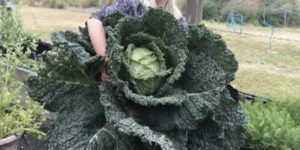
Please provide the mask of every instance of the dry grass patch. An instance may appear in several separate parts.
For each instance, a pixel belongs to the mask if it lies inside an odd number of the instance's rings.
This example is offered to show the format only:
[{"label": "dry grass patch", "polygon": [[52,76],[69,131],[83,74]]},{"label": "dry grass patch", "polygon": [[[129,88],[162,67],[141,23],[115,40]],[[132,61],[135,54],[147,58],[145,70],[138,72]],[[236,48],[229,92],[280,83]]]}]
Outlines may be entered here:
[{"label": "dry grass patch", "polygon": [[22,18],[24,22],[24,27],[29,33],[33,33],[35,36],[48,40],[50,39],[50,34],[55,31],[62,30],[70,30],[77,31],[78,27],[80,26],[84,26],[85,21],[89,18],[90,14],[91,13],[85,12],[81,12],[65,10],[57,9],[43,8],[27,7],[23,7],[20,11]]}]

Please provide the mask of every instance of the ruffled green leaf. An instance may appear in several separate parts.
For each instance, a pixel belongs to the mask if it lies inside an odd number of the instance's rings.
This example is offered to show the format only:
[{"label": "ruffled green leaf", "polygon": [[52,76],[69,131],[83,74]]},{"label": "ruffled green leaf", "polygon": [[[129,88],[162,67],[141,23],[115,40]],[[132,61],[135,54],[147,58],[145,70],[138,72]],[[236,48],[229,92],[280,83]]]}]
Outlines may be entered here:
[{"label": "ruffled green leaf", "polygon": [[[69,82],[91,83],[100,82],[100,65],[104,62],[103,58],[94,55],[91,51],[94,51],[90,46],[85,43],[90,43],[84,35],[80,36],[76,33],[70,32],[69,30],[65,32],[57,32],[53,33],[52,38],[53,44],[53,49],[45,54],[44,55],[43,60],[47,66],[40,72],[42,76],[56,80],[68,81]],[[83,30],[82,28],[83,33],[88,34]]]},{"label": "ruffled green leaf", "polygon": [[188,91],[189,92],[203,92],[211,90],[226,85],[226,77],[224,71],[216,64],[214,60],[201,53],[199,54],[195,53],[193,51],[189,53],[189,60],[186,66],[186,70],[179,80],[176,84],[178,86]]},{"label": "ruffled green leaf", "polygon": [[203,54],[207,57],[209,57],[214,60],[217,65],[221,68],[222,68],[226,75],[227,81],[229,82],[233,80],[234,78],[234,73],[237,71],[238,67],[238,63],[235,58],[234,54],[228,49],[224,41],[221,37],[221,36],[207,29],[204,25],[199,25],[201,26],[190,26],[188,27],[189,33],[188,42],[189,40],[188,48],[190,51],[194,51],[198,54],[202,53]]},{"label": "ruffled green leaf", "polygon": [[41,79],[33,78],[29,80],[29,86],[30,88],[29,95],[33,98],[45,104],[46,108],[51,111],[55,111],[59,114],[53,125],[53,127],[47,134],[47,145],[49,150],[84,150],[89,146],[89,142],[92,138],[102,127],[106,122],[104,115],[104,111],[102,106],[99,101],[100,94],[97,87],[87,87],[79,85],[75,85]]}]

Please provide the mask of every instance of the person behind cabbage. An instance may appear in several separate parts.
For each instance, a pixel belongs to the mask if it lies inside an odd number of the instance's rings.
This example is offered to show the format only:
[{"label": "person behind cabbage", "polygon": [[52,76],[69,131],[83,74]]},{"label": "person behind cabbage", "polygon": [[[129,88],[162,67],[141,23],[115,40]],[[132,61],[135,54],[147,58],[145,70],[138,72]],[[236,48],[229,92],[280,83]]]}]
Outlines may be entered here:
[{"label": "person behind cabbage", "polygon": [[[181,25],[186,25],[186,23],[179,8],[178,8],[176,4],[176,0],[116,0],[112,5],[106,6],[93,13],[90,18],[87,22],[87,25],[91,42],[95,50],[97,56],[105,56],[106,46],[106,42],[105,31],[104,27],[102,23],[103,19],[108,15],[113,13],[119,11],[125,14],[125,15],[132,16],[142,15],[149,7],[161,7],[163,8],[174,16],[178,20]],[[106,67],[102,68],[102,81],[110,81],[110,79],[106,72],[104,68]]]}]

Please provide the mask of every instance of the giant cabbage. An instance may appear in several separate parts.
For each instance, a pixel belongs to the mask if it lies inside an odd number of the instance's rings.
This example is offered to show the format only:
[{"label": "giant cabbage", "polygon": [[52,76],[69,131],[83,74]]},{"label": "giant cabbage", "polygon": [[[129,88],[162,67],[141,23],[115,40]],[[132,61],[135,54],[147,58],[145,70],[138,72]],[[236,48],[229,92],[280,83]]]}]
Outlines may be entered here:
[{"label": "giant cabbage", "polygon": [[238,65],[233,54],[228,48],[220,36],[212,32],[202,25],[196,26],[181,26],[172,15],[160,9],[149,9],[144,15],[133,17],[126,16],[118,12],[107,16],[104,21],[107,35],[107,55],[110,60],[107,67],[108,73],[112,79],[111,83],[101,81],[99,71],[104,59],[100,57],[96,57],[90,44],[86,28],[81,29],[80,35],[69,31],[53,33],[53,50],[44,55],[45,68],[41,70],[38,76],[29,79],[29,93],[33,99],[45,104],[46,109],[59,113],[58,117],[48,135],[48,150],[139,150],[143,149],[180,150],[195,150],[199,149],[208,150],[239,150],[245,137],[246,122],[244,113],[239,103],[234,101],[226,87],[233,79]]}]

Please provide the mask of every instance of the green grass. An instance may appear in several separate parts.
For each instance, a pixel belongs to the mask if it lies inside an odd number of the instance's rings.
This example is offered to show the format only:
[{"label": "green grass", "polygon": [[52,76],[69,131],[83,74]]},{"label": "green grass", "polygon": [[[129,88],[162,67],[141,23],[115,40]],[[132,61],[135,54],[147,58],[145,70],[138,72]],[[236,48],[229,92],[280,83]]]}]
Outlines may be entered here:
[{"label": "green grass", "polygon": [[[233,82],[234,86],[241,90],[255,94],[266,96],[278,100],[283,100],[289,97],[292,97],[300,100],[300,44],[296,42],[290,42],[277,39],[282,38],[296,40],[300,40],[300,28],[277,28],[275,31],[273,43],[273,48],[272,57],[268,56],[270,28],[268,28],[252,25],[245,25],[242,34],[232,33],[228,27],[223,23],[209,22],[205,21],[206,26],[213,29],[218,33],[222,35],[228,46],[235,54],[240,66],[236,76],[236,80]],[[79,26],[83,26],[85,22],[89,17],[93,9],[82,9],[66,10],[42,8],[23,7],[20,12],[23,18],[26,31],[49,41],[51,32],[59,30],[70,30],[77,31]]]},{"label": "green grass", "polygon": [[268,97],[269,97],[275,100],[284,100],[288,99],[295,98],[300,100],[300,91],[299,93],[300,86],[300,82],[299,78],[289,77],[287,77],[283,75],[278,75],[273,73],[269,73],[262,70],[254,69],[249,69],[243,68],[238,71],[238,72],[236,76],[236,79],[233,84],[237,86],[238,88],[250,93],[253,93],[259,96]]},{"label": "green grass", "polygon": [[276,39],[273,39],[272,43],[273,49],[271,58],[268,56],[270,29],[268,28],[252,25],[245,25],[242,34],[233,33],[225,24],[207,21],[205,21],[206,26],[214,30],[218,33],[221,34],[230,49],[235,53],[236,57],[240,64],[239,69],[236,75],[236,80],[233,82],[234,86],[241,90],[255,94],[268,97],[277,100],[283,100],[290,98],[300,99],[300,43],[292,41],[278,40],[280,38],[295,40],[300,40],[300,28],[277,28],[274,35]]}]

